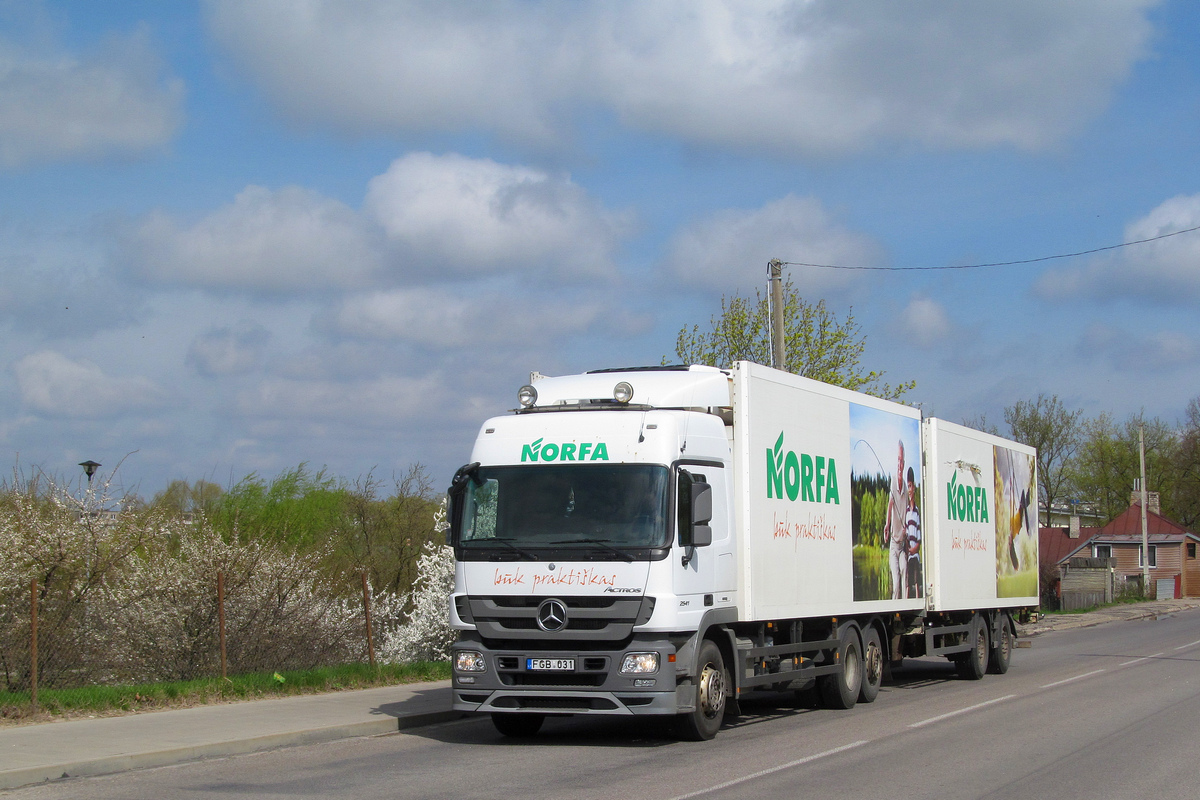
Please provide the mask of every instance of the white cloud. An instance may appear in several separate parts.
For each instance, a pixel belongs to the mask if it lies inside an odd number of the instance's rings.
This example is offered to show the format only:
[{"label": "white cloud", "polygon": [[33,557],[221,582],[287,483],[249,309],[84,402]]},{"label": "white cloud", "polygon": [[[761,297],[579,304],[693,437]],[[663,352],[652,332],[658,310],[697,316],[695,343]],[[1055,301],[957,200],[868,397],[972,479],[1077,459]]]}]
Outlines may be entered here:
[{"label": "white cloud", "polygon": [[438,350],[466,347],[489,349],[498,345],[523,343],[582,332],[604,315],[605,307],[599,298],[577,303],[570,302],[560,295],[553,298],[514,295],[498,291],[483,292],[471,297],[444,288],[412,288],[353,295],[342,300],[322,322],[322,327],[340,335],[379,340],[398,340]]},{"label": "white cloud", "polygon": [[[819,264],[856,265],[878,264],[881,249],[868,237],[848,230],[836,222],[816,199],[789,195],[755,210],[724,210],[690,224],[674,237],[668,258],[668,267],[684,285],[728,291],[750,292],[765,285],[768,260],[773,258]],[[839,270],[805,268],[803,285],[798,287],[801,296],[843,289],[854,279],[855,273]]]},{"label": "white cloud", "polygon": [[52,161],[134,154],[164,145],[171,140],[182,123],[184,90],[181,80],[164,76],[162,66],[152,51],[146,31],[141,30],[127,36],[112,36],[102,50],[86,57],[33,51],[0,39],[0,164],[9,167]]},{"label": "white cloud", "polygon": [[631,226],[627,215],[606,210],[566,176],[555,176],[532,168],[451,154],[414,153],[399,159],[368,184],[362,212],[304,187],[290,186],[276,191],[249,185],[230,203],[189,224],[158,210],[124,232],[120,248],[132,272],[157,282],[215,290],[289,294],[331,289],[358,290],[404,279],[486,278],[496,274],[522,274],[540,279],[550,276],[567,281],[609,281],[615,273],[613,254]]},{"label": "white cloud", "polygon": [[953,332],[955,327],[949,318],[943,305],[934,299],[924,296],[913,296],[903,310],[898,324],[893,327],[893,335],[897,336],[904,346],[914,346],[927,348],[942,344]]},{"label": "white cloud", "polygon": [[[1154,301],[1174,303],[1195,301],[1200,295],[1200,231],[1195,231],[1141,244],[1133,244],[1095,259],[1083,267],[1049,270],[1036,282],[1035,289],[1040,296],[1050,299],[1066,299],[1074,297],[1113,299],[1132,296]],[[1126,228],[1123,241],[1129,244],[1200,226],[1200,194],[1189,196],[1176,196],[1162,203],[1147,215]]]},{"label": "white cloud", "polygon": [[1136,60],[1144,56],[1151,30],[1144,13],[1157,0],[1110,0],[1067,4],[1025,0],[1000,3],[896,3],[889,0],[757,0],[671,0],[592,3],[506,2],[467,5],[436,2],[396,3],[380,0],[353,3],[209,0],[209,21],[215,36],[285,112],[298,119],[357,131],[486,129],[517,140],[546,141],[571,123],[571,115],[592,105],[613,110],[630,126],[704,143],[802,154],[853,151],[886,140],[910,140],[933,146],[1041,148],[1058,141],[1100,110]]},{"label": "white cloud", "polygon": [[327,426],[338,425],[370,429],[385,428],[390,424],[419,417],[433,408],[445,410],[448,399],[439,381],[430,377],[411,378],[402,376],[385,375],[376,378],[342,381],[275,378],[264,380],[252,389],[241,392],[237,397],[237,410],[246,417],[259,418],[271,424],[289,420]]},{"label": "white cloud", "polygon": [[251,185],[238,194],[234,201],[188,226],[161,212],[154,212],[126,236],[124,247],[135,271],[156,281],[213,289],[238,289],[269,292],[301,292],[330,287],[364,286],[380,266],[382,254],[371,228],[357,213],[340,202],[294,185],[275,191]]},{"label": "white cloud", "polygon": [[74,361],[54,351],[41,351],[26,356],[15,363],[14,368],[22,402],[34,412],[53,416],[72,418],[106,418],[128,412],[157,408],[164,400],[164,391],[147,377],[117,377],[106,375],[100,367],[88,361]]},{"label": "white cloud", "polygon": [[270,332],[255,323],[243,322],[237,326],[212,328],[196,337],[188,349],[186,360],[188,365],[202,375],[212,377],[249,373],[261,364],[264,347],[270,339]]},{"label": "white cloud", "polygon": [[381,224],[385,233],[418,263],[434,264],[443,272],[469,275],[507,270],[556,273],[561,276],[600,276],[612,271],[612,254],[629,225],[626,217],[605,210],[566,176],[554,176],[533,168],[500,164],[488,159],[472,159],[456,154],[442,156],[415,152],[393,162],[386,172],[370,181],[363,209]]},{"label": "white cloud", "polygon": [[1113,369],[1122,374],[1170,373],[1184,367],[1200,364],[1200,342],[1193,337],[1177,331],[1162,330],[1148,333],[1132,333],[1119,326],[1097,323],[1089,327],[1084,333],[1076,347],[1079,358],[1088,359],[1101,358],[1109,363]]}]

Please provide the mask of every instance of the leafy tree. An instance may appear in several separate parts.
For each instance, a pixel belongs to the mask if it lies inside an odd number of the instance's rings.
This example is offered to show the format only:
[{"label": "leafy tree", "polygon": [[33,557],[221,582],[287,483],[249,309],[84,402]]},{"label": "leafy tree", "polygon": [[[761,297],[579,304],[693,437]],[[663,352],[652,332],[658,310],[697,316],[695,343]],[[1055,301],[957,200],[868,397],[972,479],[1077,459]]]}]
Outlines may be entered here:
[{"label": "leafy tree", "polygon": [[1002,435],[997,426],[987,418],[986,413],[980,413],[971,417],[961,419],[961,424],[972,429],[998,436]]},{"label": "leafy tree", "polygon": [[1110,520],[1128,507],[1135,481],[1140,475],[1139,452],[1139,429],[1144,425],[1145,439],[1147,490],[1159,492],[1163,512],[1168,516],[1173,516],[1172,502],[1175,477],[1175,465],[1179,443],[1176,431],[1158,418],[1147,420],[1143,413],[1131,415],[1119,426],[1107,412],[1084,422],[1072,478],[1081,496],[1095,503],[1103,518]]},{"label": "leafy tree", "polygon": [[1196,526],[1200,524],[1200,396],[1188,403],[1185,419],[1181,429],[1178,447],[1176,452],[1174,469],[1176,482],[1172,506],[1174,518],[1191,530],[1196,530]]},{"label": "leafy tree", "polygon": [[337,533],[337,554],[347,569],[366,569],[373,586],[397,594],[409,592],[418,576],[418,559],[427,543],[442,544],[444,537],[436,531],[432,521],[437,504],[431,478],[421,464],[414,464],[401,478],[394,478],[394,495],[382,497],[383,482],[372,473],[360,478],[347,488],[345,499],[346,516],[343,526]]},{"label": "leafy tree", "polygon": [[213,525],[228,540],[246,542],[265,539],[306,551],[326,542],[344,523],[347,492],[342,482],[328,475],[323,469],[313,473],[304,462],[296,468],[283,472],[268,483],[256,473],[251,473],[219,498],[211,509],[210,515]]},{"label": "leafy tree", "polygon": [[[896,399],[915,386],[915,380],[892,386],[882,382],[883,372],[865,372],[859,363],[865,349],[865,338],[851,311],[841,320],[827,308],[824,299],[813,304],[799,297],[790,278],[783,287],[784,305],[785,370],[792,373],[889,399]],[[740,359],[765,364],[771,363],[772,333],[768,298],[756,290],[756,299],[750,300],[736,294],[731,298],[722,298],[721,315],[711,318],[711,329],[703,330],[697,325],[682,328],[677,336],[676,356],[685,363],[725,367]]]},{"label": "leafy tree", "polygon": [[1019,401],[1003,411],[1013,439],[1037,449],[1037,460],[1039,503],[1043,512],[1042,524],[1049,524],[1049,516],[1054,504],[1068,493],[1070,485],[1072,460],[1079,445],[1081,409],[1069,410],[1056,395],[1039,394],[1036,399]]},{"label": "leafy tree", "polygon": [[223,494],[222,488],[217,484],[199,479],[194,485],[185,480],[174,480],[165,489],[154,496],[152,505],[177,514],[206,513],[212,510]]}]

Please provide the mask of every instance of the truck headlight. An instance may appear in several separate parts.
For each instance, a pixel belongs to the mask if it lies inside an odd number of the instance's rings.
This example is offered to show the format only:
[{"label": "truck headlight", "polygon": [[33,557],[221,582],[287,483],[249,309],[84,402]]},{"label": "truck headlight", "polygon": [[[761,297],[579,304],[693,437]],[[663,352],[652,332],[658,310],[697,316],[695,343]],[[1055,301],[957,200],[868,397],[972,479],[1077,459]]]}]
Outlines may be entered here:
[{"label": "truck headlight", "polygon": [[642,652],[638,653],[629,653],[625,654],[620,667],[620,674],[652,674],[657,672],[659,667],[659,654],[655,652]]},{"label": "truck headlight", "polygon": [[478,651],[470,650],[457,650],[455,654],[454,666],[456,671],[461,672],[482,672],[486,671],[486,662],[482,653]]}]

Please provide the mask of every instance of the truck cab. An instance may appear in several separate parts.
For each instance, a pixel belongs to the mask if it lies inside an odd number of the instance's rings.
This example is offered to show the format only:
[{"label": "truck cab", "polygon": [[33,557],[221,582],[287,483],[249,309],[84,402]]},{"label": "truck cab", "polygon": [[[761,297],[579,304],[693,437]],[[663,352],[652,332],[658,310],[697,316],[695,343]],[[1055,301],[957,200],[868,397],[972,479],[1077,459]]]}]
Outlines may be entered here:
[{"label": "truck cab", "polygon": [[[694,367],[607,371],[533,381],[519,392],[521,406],[512,414],[487,420],[480,429],[469,464],[457,472],[451,490],[451,539],[456,555],[455,583],[450,604],[451,625],[459,632],[453,654],[454,709],[491,713],[498,728],[507,733],[535,732],[546,714],[682,714],[696,711],[695,647],[697,632],[715,623],[737,619],[736,556],[732,532],[730,443],[725,423],[731,403],[729,376],[716,368]],[[715,695],[701,714],[718,715]],[[722,684],[707,694],[725,696]]]}]

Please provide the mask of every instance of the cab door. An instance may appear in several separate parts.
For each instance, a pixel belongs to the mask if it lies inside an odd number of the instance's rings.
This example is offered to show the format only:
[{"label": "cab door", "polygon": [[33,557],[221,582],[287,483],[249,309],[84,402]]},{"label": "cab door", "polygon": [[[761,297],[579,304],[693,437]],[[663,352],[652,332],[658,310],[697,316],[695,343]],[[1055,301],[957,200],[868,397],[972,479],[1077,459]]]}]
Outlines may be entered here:
[{"label": "cab door", "polygon": [[[672,552],[674,587],[679,616],[683,619],[694,616],[698,619],[710,608],[733,605],[733,595],[736,584],[731,526],[730,489],[727,471],[721,463],[713,461],[689,462],[678,463],[676,471],[674,546]],[[704,546],[687,546],[689,528],[692,523],[690,504],[690,485],[694,482],[705,482],[711,487],[712,509],[711,526],[712,542]]]}]

